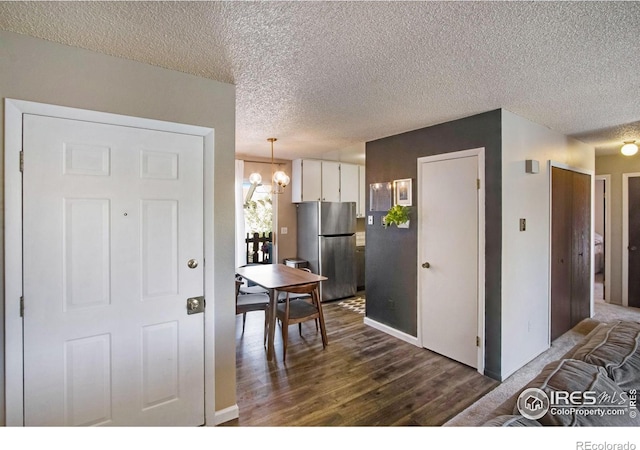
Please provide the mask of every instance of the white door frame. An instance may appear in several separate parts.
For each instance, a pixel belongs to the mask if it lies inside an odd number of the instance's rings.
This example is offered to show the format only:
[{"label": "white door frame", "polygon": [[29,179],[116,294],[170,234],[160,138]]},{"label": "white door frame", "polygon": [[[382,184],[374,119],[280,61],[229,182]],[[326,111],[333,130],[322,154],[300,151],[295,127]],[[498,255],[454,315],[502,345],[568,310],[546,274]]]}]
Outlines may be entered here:
[{"label": "white door frame", "polygon": [[622,246],[621,250],[622,260],[622,306],[628,306],[628,282],[629,270],[628,263],[629,253],[628,249],[629,243],[629,225],[628,221],[629,205],[629,197],[628,182],[630,177],[640,177],[640,172],[633,173],[622,173]]},{"label": "white door frame", "polygon": [[[5,98],[5,265],[4,271],[5,289],[5,382],[6,426],[24,426],[23,375],[23,321],[20,315],[20,302],[22,295],[23,266],[22,237],[22,176],[20,170],[20,153],[22,149],[23,133],[22,126],[23,114],[30,114],[148,129],[201,136],[204,142],[204,261],[214,261],[213,222],[214,194],[213,182],[214,130],[209,128],[65,107]],[[214,426],[215,418],[214,290],[209,280],[213,280],[213,264],[204,264],[204,294],[209,303],[204,313],[204,371],[205,395],[204,401],[205,423]]]},{"label": "white door frame", "polygon": [[[605,183],[605,233],[604,237],[605,245],[605,286],[604,288],[605,302],[610,304],[611,296],[610,292],[611,288],[611,210],[611,174],[604,174],[602,175],[596,175],[594,181],[603,180]],[[594,223],[595,221],[595,210],[594,212]],[[594,206],[595,204],[595,198],[594,200]]]},{"label": "white door frame", "polygon": [[[418,191],[419,193],[423,182],[420,169],[421,163],[426,163],[474,156],[478,156],[478,177],[480,186],[478,192],[478,284],[477,288],[478,308],[478,323],[477,334],[480,338],[477,355],[477,371],[484,375],[485,349],[485,226],[485,149],[485,147],[453,152],[418,158],[417,163],[417,174]],[[417,309],[418,325],[417,334],[419,346],[423,348],[422,325],[422,318],[421,280],[420,273],[421,269],[420,250],[424,237],[420,233],[424,211],[418,209],[417,264]]]}]

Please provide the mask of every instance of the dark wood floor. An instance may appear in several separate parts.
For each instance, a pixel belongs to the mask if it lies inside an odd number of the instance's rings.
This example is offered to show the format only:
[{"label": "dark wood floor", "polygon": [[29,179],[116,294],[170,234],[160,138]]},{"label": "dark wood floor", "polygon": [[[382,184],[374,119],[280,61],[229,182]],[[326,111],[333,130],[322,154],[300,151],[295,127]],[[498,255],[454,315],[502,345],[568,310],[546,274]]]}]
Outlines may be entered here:
[{"label": "dark wood floor", "polygon": [[475,370],[425,349],[418,348],[365,325],[362,315],[340,306],[338,301],[324,304],[329,346],[323,351],[320,334],[316,332],[314,321],[303,323],[303,337],[301,338],[295,325],[290,327],[286,364],[282,359],[282,344],[279,326],[276,332],[276,361],[267,362],[263,339],[263,313],[257,312],[248,313],[244,336],[242,332],[241,316],[237,316],[237,398],[239,409],[239,419],[227,422],[225,426],[436,426],[441,425],[498,385],[496,381],[481,375]]}]

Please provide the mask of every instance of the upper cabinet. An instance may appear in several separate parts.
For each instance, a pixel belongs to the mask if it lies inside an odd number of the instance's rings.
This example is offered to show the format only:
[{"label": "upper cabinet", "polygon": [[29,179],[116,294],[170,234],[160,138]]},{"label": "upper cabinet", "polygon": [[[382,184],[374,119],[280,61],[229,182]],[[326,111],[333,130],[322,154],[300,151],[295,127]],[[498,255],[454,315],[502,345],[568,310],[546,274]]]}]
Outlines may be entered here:
[{"label": "upper cabinet", "polygon": [[292,202],[296,203],[308,201],[349,202],[356,202],[356,217],[364,217],[364,166],[333,161],[309,160],[296,159],[292,161],[292,180],[291,184]]},{"label": "upper cabinet", "polygon": [[357,207],[357,217],[365,217],[366,213],[366,202],[365,198],[366,192],[365,166],[360,165],[358,166],[359,172],[359,197]]},{"label": "upper cabinet", "polygon": [[292,173],[291,182],[292,202],[297,203],[305,201],[322,201],[322,162],[317,160],[304,160],[298,159],[292,161]]},{"label": "upper cabinet", "polygon": [[321,185],[322,195],[322,201],[331,202],[339,202],[345,200],[341,200],[340,186],[341,178],[340,174],[341,170],[341,163],[332,161],[321,161],[322,169],[322,181]]},{"label": "upper cabinet", "polygon": [[342,163],[340,169],[340,201],[345,202],[359,202],[359,165]]}]

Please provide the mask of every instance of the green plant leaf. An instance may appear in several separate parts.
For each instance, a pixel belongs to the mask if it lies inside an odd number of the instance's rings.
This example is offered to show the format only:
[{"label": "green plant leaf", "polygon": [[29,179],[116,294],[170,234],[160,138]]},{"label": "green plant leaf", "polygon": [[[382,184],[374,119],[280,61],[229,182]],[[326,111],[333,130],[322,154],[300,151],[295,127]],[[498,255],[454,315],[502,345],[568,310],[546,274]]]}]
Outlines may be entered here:
[{"label": "green plant leaf", "polygon": [[410,219],[409,214],[410,210],[409,207],[404,206],[400,205],[394,205],[383,218],[383,226],[386,228],[393,224],[399,225],[408,222]]}]

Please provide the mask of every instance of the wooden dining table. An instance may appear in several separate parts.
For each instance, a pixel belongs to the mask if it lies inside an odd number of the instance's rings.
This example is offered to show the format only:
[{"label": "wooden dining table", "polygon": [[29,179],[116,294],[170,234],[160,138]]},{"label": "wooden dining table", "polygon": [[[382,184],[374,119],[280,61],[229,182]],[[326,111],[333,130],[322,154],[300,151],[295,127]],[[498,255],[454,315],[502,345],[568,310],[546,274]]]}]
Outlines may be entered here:
[{"label": "wooden dining table", "polygon": [[236,274],[262,287],[268,291],[270,300],[268,323],[267,354],[267,360],[272,360],[274,356],[274,345],[276,318],[276,308],[278,297],[278,290],[288,287],[327,280],[329,278],[282,264],[257,264],[241,267],[236,269]]}]

